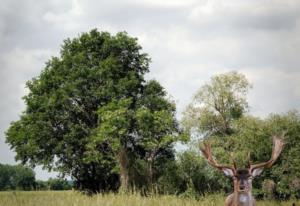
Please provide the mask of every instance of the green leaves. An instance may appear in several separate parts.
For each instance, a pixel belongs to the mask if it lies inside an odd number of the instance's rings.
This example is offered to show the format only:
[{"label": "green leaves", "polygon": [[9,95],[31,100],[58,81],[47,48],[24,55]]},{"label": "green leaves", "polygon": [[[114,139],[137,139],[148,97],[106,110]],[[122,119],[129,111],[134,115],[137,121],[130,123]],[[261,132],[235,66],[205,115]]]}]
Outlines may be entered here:
[{"label": "green leaves", "polygon": [[[107,32],[100,32],[93,30],[87,33],[83,33],[76,38],[65,40],[61,48],[60,56],[50,58],[40,75],[27,82],[29,93],[24,98],[26,109],[18,121],[12,123],[6,134],[6,141],[17,154],[16,159],[33,166],[42,164],[45,168],[57,170],[63,175],[71,175],[77,188],[94,192],[106,190],[117,189],[119,182],[119,174],[126,182],[129,176],[133,176],[129,172],[135,173],[135,162],[144,162],[139,165],[145,165],[150,151],[156,151],[152,161],[156,161],[156,153],[162,159],[167,156],[172,158],[172,145],[178,135],[178,127],[175,116],[175,105],[166,98],[166,93],[160,84],[155,81],[145,82],[144,75],[148,70],[150,60],[147,54],[141,52],[141,46],[137,43],[137,39],[129,37],[126,33],[122,32],[112,35]],[[131,179],[132,184],[137,180]]]},{"label": "green leaves", "polygon": [[[203,137],[200,141],[209,141],[213,147],[213,153],[218,162],[226,164],[230,164],[231,154],[233,154],[239,168],[246,168],[248,163],[248,153],[250,153],[252,162],[257,163],[268,161],[270,159],[272,151],[272,136],[281,134],[285,131],[285,146],[281,155],[272,168],[264,171],[261,177],[257,179],[253,182],[257,194],[262,194],[266,193],[267,183],[263,184],[263,180],[273,180],[275,185],[272,195],[277,195],[277,197],[284,198],[291,196],[296,197],[300,190],[296,189],[300,175],[300,167],[298,155],[300,151],[299,146],[300,120],[298,111],[292,111],[285,114],[271,114],[267,118],[263,119],[247,115],[248,106],[246,96],[247,92],[251,87],[245,76],[236,72],[230,72],[212,77],[210,82],[202,86],[196,94],[192,103],[186,108],[182,122],[184,127],[192,136]],[[225,187],[225,181],[220,179],[220,184]],[[209,182],[209,173],[204,181]]]},{"label": "green leaves", "polygon": [[94,140],[97,142],[105,142],[109,144],[115,152],[121,148],[122,141],[126,141],[126,138],[129,138],[129,130],[131,125],[130,123],[132,120],[133,111],[129,109],[132,103],[131,97],[126,99],[122,99],[118,101],[113,100],[105,106],[101,107],[97,112],[99,119],[99,127],[94,131],[95,135]]},{"label": "green leaves", "polygon": [[13,165],[15,166],[10,165],[6,165],[0,164],[0,191],[7,190],[14,190],[18,189],[25,190],[30,190],[34,189],[35,185],[35,174],[33,170],[31,168],[25,167],[21,165]]},{"label": "green leaves", "polygon": [[[141,53],[141,46],[137,44],[137,39],[129,37],[126,33],[119,33],[113,36],[106,32],[100,32],[93,30],[87,33],[83,33],[76,38],[65,40],[61,48],[60,56],[51,58],[47,63],[40,75],[27,82],[29,93],[24,97],[26,108],[19,121],[13,122],[7,133],[7,141],[16,152],[16,158],[24,163],[29,163],[33,166],[40,164],[50,169],[52,168],[59,171],[63,174],[70,174],[78,183],[82,189],[89,189],[97,191],[107,188],[114,188],[118,181],[114,178],[113,183],[107,179],[115,177],[111,174],[103,175],[106,181],[99,174],[109,172],[114,167],[116,163],[113,157],[113,148],[104,141],[100,144],[94,143],[96,127],[101,131],[98,136],[111,137],[113,141],[117,136],[125,136],[129,124],[132,128],[132,122],[128,121],[127,109],[131,110],[133,104],[127,105],[122,100],[129,99],[134,102],[143,89],[144,75],[148,70],[149,59],[147,54]],[[108,160],[111,164],[105,164]],[[97,114],[98,110],[101,115]]]},{"label": "green leaves", "polygon": [[199,134],[214,135],[228,135],[232,133],[232,121],[239,118],[247,111],[248,105],[246,99],[247,93],[251,86],[245,76],[236,72],[231,72],[218,75],[212,77],[210,82],[203,85],[194,96],[193,102],[186,108],[182,122],[184,126],[187,130],[193,130]]}]

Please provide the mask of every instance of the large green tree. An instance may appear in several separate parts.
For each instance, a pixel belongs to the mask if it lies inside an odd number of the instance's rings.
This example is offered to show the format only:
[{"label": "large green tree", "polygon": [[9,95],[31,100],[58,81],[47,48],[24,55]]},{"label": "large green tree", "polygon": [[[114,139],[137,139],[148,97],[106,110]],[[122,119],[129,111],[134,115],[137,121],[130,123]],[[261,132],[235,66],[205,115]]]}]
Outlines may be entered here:
[{"label": "large green tree", "polygon": [[[6,134],[6,140],[17,153],[16,159],[34,166],[38,164],[50,169],[58,170],[62,175],[69,175],[75,180],[75,187],[93,192],[119,188],[119,174],[123,187],[128,188],[129,153],[136,153],[136,140],[144,138],[144,136],[138,135],[135,111],[139,109],[140,98],[144,97],[145,85],[144,75],[148,70],[149,59],[147,54],[141,53],[141,46],[137,44],[137,39],[129,37],[126,33],[122,32],[113,36],[106,32],[99,32],[93,29],[91,32],[82,34],[77,38],[65,40],[59,57],[54,57],[49,60],[40,75],[27,82],[28,94],[24,98],[27,107],[18,121],[12,123]],[[164,96],[162,101],[169,101]]]}]

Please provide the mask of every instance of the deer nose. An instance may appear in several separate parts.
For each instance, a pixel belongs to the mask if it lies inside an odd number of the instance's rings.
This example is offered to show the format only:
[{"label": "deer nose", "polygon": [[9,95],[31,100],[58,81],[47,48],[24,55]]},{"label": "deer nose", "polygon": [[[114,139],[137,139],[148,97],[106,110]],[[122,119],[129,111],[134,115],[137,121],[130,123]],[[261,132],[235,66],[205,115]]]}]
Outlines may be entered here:
[{"label": "deer nose", "polygon": [[246,186],[244,181],[241,181],[239,185],[239,189],[241,190],[245,190]]},{"label": "deer nose", "polygon": [[245,185],[240,185],[240,190],[245,190]]}]

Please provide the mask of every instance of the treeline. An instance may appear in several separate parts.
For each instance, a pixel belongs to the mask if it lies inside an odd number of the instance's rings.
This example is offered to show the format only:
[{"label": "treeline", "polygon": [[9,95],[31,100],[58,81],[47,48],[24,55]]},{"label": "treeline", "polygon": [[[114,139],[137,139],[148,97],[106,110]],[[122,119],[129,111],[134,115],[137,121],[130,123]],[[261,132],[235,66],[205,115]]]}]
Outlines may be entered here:
[{"label": "treeline", "polygon": [[[272,168],[264,170],[263,174],[253,180],[253,194],[256,198],[273,199],[279,199],[300,198],[300,162],[299,158],[300,146],[300,114],[296,111],[283,114],[270,114],[267,118],[263,119],[247,115],[233,122],[232,125],[233,130],[231,135],[225,136],[208,136],[205,141],[209,141],[212,145],[213,151],[217,160],[224,164],[231,164],[231,159],[230,155],[232,154],[236,160],[239,168],[247,168],[247,156],[250,151],[252,162],[257,163],[269,160],[272,149],[272,141],[271,137],[275,134],[280,134],[283,130],[285,133],[285,147],[280,157]],[[221,192],[229,193],[233,191],[232,179],[226,177],[220,172],[208,165],[199,152],[198,143],[191,141],[190,148],[177,154],[176,162],[171,162],[165,166],[168,169],[164,176],[160,178],[159,183],[162,192],[167,190],[167,193],[196,197],[202,195],[210,193]]]},{"label": "treeline", "polygon": [[[213,76],[210,81],[203,85],[194,96],[193,102],[187,107],[183,115],[182,124],[193,136],[201,137],[203,138],[192,141],[195,151],[198,151],[200,142],[201,145],[204,140],[210,142],[213,148],[213,154],[217,161],[226,164],[231,164],[231,158],[235,159],[238,164],[238,168],[247,168],[250,161],[256,163],[265,162],[270,159],[272,152],[272,137],[276,135],[284,135],[284,150],[274,166],[270,169],[266,169],[261,176],[253,180],[254,189],[254,193],[257,197],[286,199],[287,198],[300,198],[300,115],[298,111],[291,111],[284,114],[271,114],[266,118],[263,119],[249,114],[249,108],[247,100],[247,94],[251,86],[246,77],[242,74],[235,72],[230,72],[223,74]],[[227,180],[210,167],[206,171],[207,164],[198,171],[204,171],[203,181],[193,181],[194,188],[199,192],[204,189],[210,191],[228,191],[232,190],[231,185]],[[214,183],[208,181],[214,178]],[[200,158],[202,162],[204,158],[199,157]]]},{"label": "treeline", "polygon": [[[262,177],[254,181],[255,193],[258,197],[274,198],[299,197],[300,187],[300,151],[299,136],[300,132],[299,113],[296,111],[285,114],[273,114],[265,119],[251,116],[248,111],[247,93],[251,85],[243,74],[231,72],[214,76],[200,88],[184,112],[180,122],[176,117],[176,105],[168,96],[164,88],[155,80],[145,80],[145,76],[149,70],[150,59],[147,54],[141,52],[141,47],[135,39],[123,32],[113,35],[93,30],[73,39],[64,40],[60,56],[51,58],[40,75],[27,82],[28,94],[24,97],[26,108],[18,121],[12,123],[6,134],[6,141],[16,153],[16,159],[29,166],[42,165],[46,168],[61,172],[61,176],[71,176],[75,189],[91,193],[114,191],[138,191],[146,195],[151,193],[170,194],[193,197],[212,192],[230,192],[232,183],[208,165],[201,156],[198,147],[204,141],[211,141],[216,158],[221,162],[229,163],[229,153],[233,153],[240,166],[244,168],[248,152],[251,152],[252,162],[266,161],[271,155],[271,136],[285,132],[285,148],[276,165],[271,169],[264,172]],[[175,152],[175,147],[178,143],[186,145],[188,149],[181,152]]]},{"label": "treeline", "polygon": [[16,165],[16,166],[0,164],[0,190],[14,190],[18,189],[25,190],[30,190],[34,188],[35,182],[35,174],[33,170],[31,168],[20,165]]},{"label": "treeline", "polygon": [[30,168],[26,166],[20,165],[16,165],[0,164],[0,191],[21,190],[29,191],[32,190],[68,190],[72,189],[72,182],[64,179],[58,178],[50,178],[49,180],[45,181],[40,180],[36,180],[35,176],[35,172]]},{"label": "treeline", "polygon": [[67,180],[62,178],[50,178],[46,181],[38,180],[35,181],[35,185],[34,189],[39,191],[42,190],[71,190],[73,187],[73,182],[71,180]]}]

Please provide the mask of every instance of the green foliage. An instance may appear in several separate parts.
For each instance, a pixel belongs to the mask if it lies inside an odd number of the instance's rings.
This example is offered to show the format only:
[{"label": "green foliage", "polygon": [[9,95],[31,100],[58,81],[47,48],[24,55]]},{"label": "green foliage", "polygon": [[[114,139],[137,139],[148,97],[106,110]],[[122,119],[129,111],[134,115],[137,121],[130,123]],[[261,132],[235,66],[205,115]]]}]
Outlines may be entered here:
[{"label": "green foliage", "polygon": [[35,186],[35,174],[33,170],[31,168],[22,166],[23,165],[16,165],[14,166],[10,165],[6,165],[0,164],[0,190],[32,190]]},{"label": "green foliage", "polygon": [[226,141],[219,141],[220,143],[215,145],[219,147],[225,148],[225,150],[218,154],[216,153],[217,158],[229,160],[228,152],[233,152],[240,167],[246,167],[247,153],[251,152],[251,160],[255,163],[263,162],[269,160],[272,150],[272,136],[285,132],[285,147],[280,157],[272,168],[265,170],[261,177],[260,177],[254,181],[254,185],[258,194],[266,194],[266,191],[263,191],[263,181],[268,179],[274,181],[275,185],[274,194],[271,194],[279,198],[299,197],[300,188],[297,182],[298,182],[300,175],[300,167],[298,155],[300,151],[299,137],[300,131],[300,116],[298,112],[293,111],[280,115],[275,115],[273,114],[263,120],[249,116],[239,119],[236,123],[235,129],[235,133],[226,139]]},{"label": "green foliage", "polygon": [[159,176],[159,171],[162,164],[166,161],[172,161],[173,156],[172,153],[173,153],[172,149],[175,142],[182,140],[183,134],[179,130],[177,121],[175,115],[175,105],[165,99],[165,92],[158,82],[154,81],[150,81],[146,86],[144,94],[139,102],[139,107],[135,114],[136,121],[137,127],[137,134],[141,137],[137,141],[138,146],[144,149],[143,159],[145,159],[147,164],[147,169],[148,183],[153,186],[154,178],[157,179]]},{"label": "green foliage", "polygon": [[169,161],[165,163],[163,169],[163,175],[160,176],[157,183],[158,185],[158,189],[159,193],[166,194],[171,194],[178,195],[182,193],[186,190],[186,185],[183,178],[183,175],[179,169],[179,167],[177,161]]},{"label": "green foliage", "polygon": [[99,155],[91,159],[86,153],[91,152],[89,146],[94,136],[93,132],[99,125],[99,117],[97,113],[99,108],[109,106],[114,101],[118,101],[124,98],[131,98],[135,99],[142,89],[144,80],[143,76],[148,70],[149,59],[146,54],[140,52],[141,48],[137,43],[137,39],[129,37],[126,33],[122,32],[112,36],[108,33],[92,30],[91,32],[82,34],[77,38],[65,40],[62,46],[60,57],[54,57],[47,62],[46,66],[39,76],[26,83],[30,93],[23,98],[27,106],[19,121],[13,122],[6,134],[8,142],[17,154],[16,159],[33,166],[40,164],[49,169],[54,169],[65,175],[71,175],[75,180],[76,187],[80,189],[88,188],[94,191],[118,188],[118,174],[110,171],[117,166],[114,161],[112,148],[105,144],[97,145],[103,158],[99,159]]},{"label": "green foliage", "polygon": [[4,190],[15,187],[14,185],[13,187],[11,180],[10,182],[10,177],[12,173],[12,168],[10,166],[6,165],[4,165],[0,164],[0,190]]},{"label": "green foliage", "polygon": [[[247,159],[248,153],[250,153],[252,162],[256,163],[268,161],[271,155],[272,149],[272,136],[285,133],[285,147],[280,157],[271,169],[266,169],[261,176],[253,181],[253,192],[255,196],[269,198],[300,198],[300,161],[299,157],[300,151],[299,137],[300,131],[300,114],[296,111],[292,111],[285,114],[271,114],[267,118],[262,119],[246,114],[248,104],[246,100],[246,95],[250,85],[244,76],[235,72],[231,72],[225,74],[217,75],[212,78],[210,83],[203,85],[196,94],[194,100],[188,107],[184,115],[183,123],[185,127],[192,135],[204,137],[205,141],[209,141],[213,147],[213,153],[218,162],[225,164],[230,164],[231,154],[236,159],[239,168],[245,168],[247,165]],[[208,183],[211,177],[215,177],[215,189],[220,188],[226,192],[230,191],[230,183],[211,168],[207,170],[204,174],[203,182]],[[210,191],[204,188],[205,192]],[[195,149],[194,143],[192,146]]]},{"label": "green foliage", "polygon": [[35,190],[40,191],[51,190],[55,191],[60,190],[71,190],[73,187],[73,181],[68,180],[61,178],[49,178],[49,179],[45,181],[41,180],[37,180],[35,184]]},{"label": "green foliage", "polygon": [[47,181],[37,180],[35,184],[35,188],[38,192],[39,191],[49,190],[49,185],[48,187]]},{"label": "green foliage", "polygon": [[[266,169],[261,176],[253,181],[254,193],[257,197],[262,197],[271,198],[269,197],[284,198],[295,197],[299,198],[300,191],[299,180],[300,170],[298,154],[300,146],[299,142],[300,126],[300,117],[298,112],[291,112],[281,115],[271,115],[265,119],[261,119],[250,116],[245,116],[235,121],[233,125],[234,133],[229,136],[222,138],[211,136],[209,140],[213,146],[213,153],[218,161],[225,164],[230,164],[230,156],[232,153],[236,160],[239,168],[245,168],[247,165],[247,156],[250,152],[252,162],[256,163],[268,161],[271,155],[272,149],[272,136],[279,134],[285,131],[285,147],[280,157],[271,169]],[[271,193],[270,190],[270,186],[266,182],[268,179],[269,183],[271,179],[274,183],[274,187]],[[220,179],[224,189],[224,185],[231,185],[221,179]],[[204,181],[208,181],[207,175]]]},{"label": "green foliage", "polygon": [[299,139],[300,129],[300,115],[297,111],[293,111],[283,115],[276,115],[274,114],[269,116],[266,121],[266,129],[268,133],[277,133],[280,131],[285,131],[285,146],[281,157],[278,162],[271,171],[270,176],[274,179],[278,186],[277,193],[277,195],[284,198],[288,196],[300,198],[300,184],[298,183],[300,178],[300,161],[299,157],[300,149]]},{"label": "green foliage", "polygon": [[194,96],[192,103],[186,108],[182,122],[185,128],[191,132],[196,133],[201,135],[205,134],[206,136],[215,135],[228,135],[232,133],[232,122],[236,119],[240,118],[247,110],[248,106],[246,99],[246,94],[251,86],[250,84],[244,75],[236,72],[231,72],[218,75],[212,77],[210,82],[203,85]]},{"label": "green foliage", "polygon": [[[60,56],[51,58],[39,76],[27,82],[28,94],[24,98],[27,107],[18,121],[12,123],[6,134],[6,141],[17,154],[16,159],[31,166],[42,165],[46,168],[57,171],[63,175],[69,175],[75,180],[75,188],[92,192],[115,190],[121,185],[128,189],[129,183],[135,185],[138,181],[135,175],[146,177],[151,174],[151,185],[160,175],[159,169],[164,160],[174,158],[173,143],[179,139],[180,134],[175,116],[175,105],[166,98],[166,93],[159,83],[155,81],[145,82],[144,75],[148,70],[149,59],[147,54],[141,53],[141,46],[137,44],[137,39],[129,37],[124,31],[113,36],[106,32],[100,32],[94,30],[82,34],[77,38],[65,40],[60,52]],[[147,125],[143,121],[150,121],[151,125]],[[137,166],[135,162],[141,162]]]},{"label": "green foliage", "polygon": [[47,182],[48,188],[51,190],[68,190],[72,189],[72,186],[67,180],[59,178],[50,178]]}]

